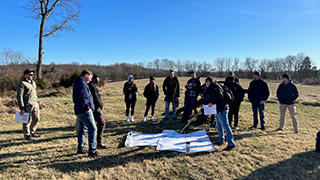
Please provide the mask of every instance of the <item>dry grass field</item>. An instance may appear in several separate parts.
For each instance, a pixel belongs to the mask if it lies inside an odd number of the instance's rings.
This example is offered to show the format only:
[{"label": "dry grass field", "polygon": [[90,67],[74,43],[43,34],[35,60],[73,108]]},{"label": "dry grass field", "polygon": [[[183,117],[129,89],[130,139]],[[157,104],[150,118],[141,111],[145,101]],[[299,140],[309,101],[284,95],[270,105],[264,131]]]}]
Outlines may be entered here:
[{"label": "dry grass field", "polygon": [[[144,86],[148,83],[148,79],[136,80],[138,87],[138,98],[134,123],[125,123],[125,106],[122,93],[123,82],[108,83],[100,89],[105,106],[104,115],[106,122],[106,127],[104,135],[104,142],[109,148],[99,151],[104,156],[93,160],[84,155],[76,155],[77,139],[75,132],[75,126],[76,117],[73,112],[73,106],[71,94],[71,90],[60,90],[54,93],[39,92],[41,104],[41,120],[38,127],[38,133],[43,135],[34,142],[23,141],[22,125],[14,121],[14,112],[18,107],[12,107],[15,103],[12,98],[6,97],[0,98],[0,128],[0,179],[84,179],[193,179],[197,180],[210,179],[320,179],[320,153],[314,152],[315,146],[315,135],[320,129],[320,86],[313,86],[297,85],[300,92],[300,96],[297,101],[297,115],[300,127],[300,134],[295,134],[292,125],[291,119],[288,112],[284,131],[278,132],[274,131],[279,126],[279,104],[276,100],[275,92],[279,82],[268,82],[271,93],[270,97],[265,106],[266,124],[266,131],[248,129],[252,124],[252,113],[250,104],[246,97],[240,108],[239,131],[233,131],[237,147],[229,152],[220,151],[227,145],[216,147],[217,151],[210,153],[185,154],[177,152],[157,151],[155,147],[138,147],[128,148],[124,147],[124,142],[127,132],[132,129],[134,133],[159,133],[164,129],[180,130],[184,125],[172,119],[163,120],[164,104],[164,97],[161,89],[164,78],[155,78],[162,92],[157,104],[155,115],[156,121],[141,123],[145,107],[145,99],[142,94]],[[212,142],[217,141],[217,131],[208,124],[198,126],[192,125],[187,129],[187,133],[202,129],[206,130]],[[182,101],[183,104],[184,86],[188,78],[180,77]],[[247,88],[250,80],[242,79],[240,81],[243,87]]]}]

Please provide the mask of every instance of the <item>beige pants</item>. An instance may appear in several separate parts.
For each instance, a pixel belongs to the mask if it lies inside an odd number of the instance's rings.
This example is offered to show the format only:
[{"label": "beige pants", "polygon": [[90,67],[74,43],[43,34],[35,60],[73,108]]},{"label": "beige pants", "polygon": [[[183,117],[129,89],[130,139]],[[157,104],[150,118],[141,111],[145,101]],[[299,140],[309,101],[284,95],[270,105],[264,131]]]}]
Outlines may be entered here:
[{"label": "beige pants", "polygon": [[[27,123],[23,123],[23,132],[25,137],[35,133],[37,126],[37,124],[40,118],[40,112],[39,105],[37,104],[33,106],[29,106],[25,107],[25,112],[30,113],[29,122]],[[31,119],[32,117],[32,121]]]},{"label": "beige pants", "polygon": [[280,120],[280,124],[279,129],[283,129],[284,128],[285,120],[286,109],[288,108],[290,113],[293,125],[295,132],[298,132],[298,121],[296,117],[296,108],[295,104],[288,105],[284,104],[281,104],[280,102],[280,115],[281,113]]}]

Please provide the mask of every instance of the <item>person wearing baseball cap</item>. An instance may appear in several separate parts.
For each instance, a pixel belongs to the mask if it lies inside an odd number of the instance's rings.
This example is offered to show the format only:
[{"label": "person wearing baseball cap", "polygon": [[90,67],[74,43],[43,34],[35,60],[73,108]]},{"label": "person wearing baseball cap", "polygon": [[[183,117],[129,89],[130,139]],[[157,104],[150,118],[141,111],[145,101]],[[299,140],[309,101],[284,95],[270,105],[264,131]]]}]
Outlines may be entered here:
[{"label": "person wearing baseball cap", "polygon": [[295,133],[299,133],[298,125],[298,121],[296,115],[296,108],[295,103],[294,101],[298,98],[299,94],[297,88],[292,82],[290,79],[288,74],[283,74],[282,77],[282,82],[278,87],[277,92],[277,96],[278,100],[280,103],[280,123],[279,127],[276,131],[283,130],[284,130],[284,128],[286,109],[288,108],[290,113]]},{"label": "person wearing baseball cap", "polygon": [[[16,87],[17,89],[17,96],[16,96],[21,116],[25,113],[30,113],[29,119],[29,123],[23,123],[23,129],[24,137],[27,141],[28,140],[34,141],[33,137],[40,137],[40,135],[36,133],[37,126],[38,122],[40,119],[40,111],[36,89],[36,85],[35,81],[33,81],[35,71],[31,69],[26,69],[23,73],[24,76],[22,80],[18,83]],[[32,117],[32,121],[30,121],[30,117]]]}]

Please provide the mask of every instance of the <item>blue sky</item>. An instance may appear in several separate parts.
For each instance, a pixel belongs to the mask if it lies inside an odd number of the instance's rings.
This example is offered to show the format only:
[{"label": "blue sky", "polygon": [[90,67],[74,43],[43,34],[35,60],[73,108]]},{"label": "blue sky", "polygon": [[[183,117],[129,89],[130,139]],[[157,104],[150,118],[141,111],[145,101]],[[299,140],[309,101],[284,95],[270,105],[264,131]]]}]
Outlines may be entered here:
[{"label": "blue sky", "polygon": [[[74,24],[75,32],[63,33],[61,37],[44,39],[44,63],[49,64],[53,62],[62,64],[75,62],[93,64],[101,64],[105,65],[124,62],[130,63],[154,61],[154,59],[187,60],[212,62],[216,57],[239,57],[242,61],[246,57],[259,58],[257,59],[283,57],[303,52],[311,57],[318,67],[320,66],[320,1],[316,0],[125,0],[82,0],[83,8],[81,12],[80,23]],[[0,48],[8,48],[24,52],[29,56],[37,57],[39,21],[26,17],[29,13],[21,7],[28,0],[0,0]]]}]

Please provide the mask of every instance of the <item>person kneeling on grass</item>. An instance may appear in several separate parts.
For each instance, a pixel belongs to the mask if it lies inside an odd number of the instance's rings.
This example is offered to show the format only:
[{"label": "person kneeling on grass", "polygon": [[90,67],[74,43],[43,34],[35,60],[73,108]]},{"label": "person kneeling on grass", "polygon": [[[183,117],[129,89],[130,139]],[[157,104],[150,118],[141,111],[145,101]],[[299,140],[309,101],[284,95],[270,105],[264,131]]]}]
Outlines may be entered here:
[{"label": "person kneeling on grass", "polygon": [[150,78],[150,82],[149,84],[145,86],[144,92],[143,94],[146,99],[147,99],[146,104],[146,110],[144,115],[143,122],[145,122],[147,117],[148,112],[151,105],[151,121],[155,120],[154,119],[154,115],[155,105],[157,100],[159,96],[159,89],[155,82],[155,79],[152,75]]},{"label": "person kneeling on grass", "polygon": [[208,107],[212,107],[214,103],[217,107],[216,123],[216,127],[218,131],[218,141],[214,143],[214,144],[219,146],[223,144],[225,140],[224,134],[224,130],[226,132],[228,143],[227,147],[222,150],[227,151],[229,151],[236,147],[231,129],[228,122],[228,105],[224,99],[223,98],[223,89],[218,83],[214,82],[213,81],[212,77],[207,77],[206,80],[205,79],[207,91],[204,92],[203,97],[209,102]]}]

